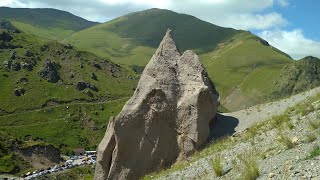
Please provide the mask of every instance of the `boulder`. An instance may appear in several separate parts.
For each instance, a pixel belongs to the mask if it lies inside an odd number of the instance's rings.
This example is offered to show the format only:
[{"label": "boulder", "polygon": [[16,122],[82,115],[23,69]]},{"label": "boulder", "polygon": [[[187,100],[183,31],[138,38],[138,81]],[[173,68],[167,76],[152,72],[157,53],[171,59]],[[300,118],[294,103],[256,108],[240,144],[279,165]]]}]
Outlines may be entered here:
[{"label": "boulder", "polygon": [[15,71],[19,71],[21,68],[21,64],[18,62],[12,62],[11,67],[11,69]]},{"label": "boulder", "polygon": [[14,90],[14,94],[17,96],[21,96],[25,94],[26,90],[23,88],[19,88],[21,87],[17,88]]},{"label": "boulder", "polygon": [[58,82],[59,79],[60,81],[60,77],[58,71],[58,70],[60,67],[59,65],[54,62],[49,61],[51,60],[46,60],[43,66],[42,71],[41,69],[38,73],[42,78],[48,80],[46,81],[54,83]]},{"label": "boulder", "polygon": [[216,115],[218,104],[217,100],[219,95],[209,78],[205,69],[201,63],[197,55],[191,51],[187,51],[181,55],[172,37],[171,30],[168,30],[159,47],[144,70],[134,94],[127,102],[120,113],[116,118],[111,118],[105,135],[98,148],[97,162],[95,172],[95,179],[138,179],[151,172],[170,166],[175,162],[183,159],[190,155],[198,149],[204,146],[208,141],[210,130],[210,124],[214,119]]},{"label": "boulder", "polygon": [[5,42],[9,42],[13,39],[11,35],[7,32],[6,31],[2,31],[1,33],[0,31],[0,40]]},{"label": "boulder", "polygon": [[81,91],[88,88],[96,92],[98,92],[98,88],[95,86],[85,82],[78,82],[76,86],[76,89],[79,91]]}]

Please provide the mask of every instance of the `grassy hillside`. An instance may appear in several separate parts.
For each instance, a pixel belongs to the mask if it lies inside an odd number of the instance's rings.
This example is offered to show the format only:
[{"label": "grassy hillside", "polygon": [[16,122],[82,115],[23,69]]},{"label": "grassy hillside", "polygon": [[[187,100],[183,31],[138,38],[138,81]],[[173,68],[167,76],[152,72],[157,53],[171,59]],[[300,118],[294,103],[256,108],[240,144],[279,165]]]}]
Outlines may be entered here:
[{"label": "grassy hillside", "polygon": [[97,24],[98,23],[88,21],[82,18],[76,16],[67,12],[54,9],[38,9],[18,8],[14,8],[0,7],[0,20],[8,20],[12,22],[16,27],[25,32],[49,39],[61,40],[69,36],[73,33],[87,28]]},{"label": "grassy hillside", "polygon": [[15,147],[16,148],[23,145],[23,141],[20,141],[15,138],[4,132],[0,131],[0,174],[7,173],[15,173],[19,172],[28,168],[30,168],[30,164],[29,164],[23,160],[23,159],[13,152]]},{"label": "grassy hillside", "polygon": [[272,96],[277,97],[287,96],[290,95],[302,92],[306,89],[310,89],[316,87],[320,85],[320,59],[319,59],[315,57],[309,56],[297,61],[296,61],[287,65],[283,67],[279,76],[275,82],[274,81],[273,87]]},{"label": "grassy hillside", "polygon": [[144,66],[148,62],[155,50],[158,46],[167,28],[171,28],[173,30],[176,41],[182,51],[189,49],[192,49],[199,53],[207,52],[215,48],[217,44],[230,38],[234,35],[240,32],[233,29],[219,27],[198,19],[190,15],[180,14],[168,10],[154,9],[143,11],[123,16],[103,24],[98,25],[84,30],[74,34],[72,37],[68,38],[65,42],[71,43],[80,48],[88,50],[104,57],[108,56],[112,57],[115,61],[123,64]]},{"label": "grassy hillside", "polygon": [[267,42],[262,39],[247,32],[244,32],[235,36],[227,42],[219,44],[218,48],[209,53],[202,54],[201,58],[208,72],[210,77],[215,83],[222,97],[222,103],[228,110],[238,110],[253,105],[267,101],[271,90],[273,81],[277,79],[282,67],[287,64],[293,63],[289,56],[270,46]]},{"label": "grassy hillside", "polygon": [[271,46],[264,40],[248,32],[220,27],[198,19],[192,16],[176,13],[168,10],[154,9],[150,9],[120,17],[109,22],[92,27],[76,33],[64,41],[74,45],[82,49],[85,49],[103,57],[112,57],[113,60],[119,63],[128,65],[139,71],[141,71],[155,51],[163,36],[167,28],[173,29],[175,39],[181,51],[192,49],[200,56],[210,76],[213,80],[222,96],[223,106],[232,111],[244,108],[261,102],[265,102],[273,82],[285,64],[292,62],[292,59],[287,55]]},{"label": "grassy hillside", "polygon": [[69,45],[63,45],[56,42],[21,33],[15,33],[0,29],[0,130],[9,133],[15,137],[24,139],[27,136],[37,139],[42,139],[46,142],[50,143],[66,152],[76,147],[95,148],[104,134],[108,119],[118,113],[127,99],[132,94],[137,82],[138,78],[134,72],[111,62],[107,59],[99,57],[91,53],[80,51]]}]

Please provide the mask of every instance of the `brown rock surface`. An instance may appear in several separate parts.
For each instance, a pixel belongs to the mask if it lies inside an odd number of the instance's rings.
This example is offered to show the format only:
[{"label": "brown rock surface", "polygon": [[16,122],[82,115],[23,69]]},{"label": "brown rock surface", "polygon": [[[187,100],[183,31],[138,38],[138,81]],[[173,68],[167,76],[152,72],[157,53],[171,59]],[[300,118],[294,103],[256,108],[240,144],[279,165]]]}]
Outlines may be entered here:
[{"label": "brown rock surface", "polygon": [[95,179],[137,179],[155,170],[169,166],[178,160],[182,159],[189,155],[201,147],[207,142],[210,131],[209,125],[216,115],[218,103],[218,93],[215,89],[197,55],[191,51],[187,51],[181,56],[172,37],[171,30],[168,30],[158,49],[146,67],[143,73],[133,96],[128,101],[121,112],[115,119],[111,118],[104,138],[98,148],[98,155],[95,173]]}]

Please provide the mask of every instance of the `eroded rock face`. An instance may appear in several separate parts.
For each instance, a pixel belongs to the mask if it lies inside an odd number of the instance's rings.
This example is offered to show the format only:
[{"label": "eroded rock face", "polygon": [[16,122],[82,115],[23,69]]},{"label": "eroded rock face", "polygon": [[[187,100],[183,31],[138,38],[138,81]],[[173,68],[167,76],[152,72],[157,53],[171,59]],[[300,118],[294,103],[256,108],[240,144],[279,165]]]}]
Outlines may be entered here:
[{"label": "eroded rock face", "polygon": [[216,115],[218,104],[217,100],[219,95],[213,84],[208,77],[207,73],[196,54],[191,51],[187,51],[181,55],[172,37],[171,30],[168,30],[158,49],[146,67],[142,75],[135,92],[131,99],[126,103],[121,112],[115,119],[111,118],[104,138],[98,148],[98,155],[95,173],[95,179],[138,179],[144,175],[151,172],[168,166],[184,158],[203,146],[207,142],[210,131],[209,125]]},{"label": "eroded rock face", "polygon": [[60,67],[59,65],[54,62],[49,61],[51,60],[46,60],[43,66],[42,71],[41,69],[38,73],[40,76],[41,77],[49,82],[55,83],[59,81],[60,80],[60,76],[59,75],[58,70]]}]

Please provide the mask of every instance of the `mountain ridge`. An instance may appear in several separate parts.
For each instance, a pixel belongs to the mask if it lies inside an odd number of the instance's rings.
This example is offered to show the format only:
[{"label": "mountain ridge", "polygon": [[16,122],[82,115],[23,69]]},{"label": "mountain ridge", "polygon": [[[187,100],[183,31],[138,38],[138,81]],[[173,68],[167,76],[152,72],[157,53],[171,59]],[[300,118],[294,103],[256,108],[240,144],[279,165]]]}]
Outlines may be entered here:
[{"label": "mountain ridge", "polygon": [[56,40],[61,40],[80,30],[82,30],[92,26],[98,24],[97,22],[92,22],[85,19],[72,14],[66,11],[56,9],[48,8],[18,8],[0,7],[0,20],[5,20],[9,21],[17,28],[26,33],[32,34],[41,37]]}]

